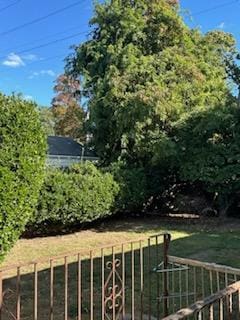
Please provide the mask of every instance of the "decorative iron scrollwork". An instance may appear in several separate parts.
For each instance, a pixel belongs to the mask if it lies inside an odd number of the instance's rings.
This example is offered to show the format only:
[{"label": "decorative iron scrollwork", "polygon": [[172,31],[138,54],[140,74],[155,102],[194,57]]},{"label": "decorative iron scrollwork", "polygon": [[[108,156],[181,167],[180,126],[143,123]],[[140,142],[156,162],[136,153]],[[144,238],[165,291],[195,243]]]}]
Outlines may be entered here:
[{"label": "decorative iron scrollwork", "polygon": [[123,284],[120,269],[121,265],[121,261],[118,259],[116,259],[112,261],[108,261],[106,264],[106,269],[110,271],[105,282],[104,291],[104,310],[105,318],[108,320],[117,320],[121,318],[121,314],[123,306]]}]

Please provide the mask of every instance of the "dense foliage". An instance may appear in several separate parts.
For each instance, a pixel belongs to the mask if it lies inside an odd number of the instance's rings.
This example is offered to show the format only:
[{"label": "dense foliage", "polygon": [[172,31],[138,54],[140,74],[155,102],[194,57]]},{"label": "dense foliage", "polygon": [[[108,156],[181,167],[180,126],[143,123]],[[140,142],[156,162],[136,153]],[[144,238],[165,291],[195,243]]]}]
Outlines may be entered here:
[{"label": "dense foliage", "polygon": [[114,173],[121,186],[120,207],[134,211],[141,210],[146,202],[150,203],[155,198],[161,199],[161,193],[176,189],[175,185],[187,184],[201,186],[203,192],[207,191],[216,202],[220,212],[224,211],[230,202],[230,194],[235,195],[239,189],[237,170],[238,145],[237,138],[239,134],[238,113],[235,108],[237,100],[232,94],[234,86],[239,90],[239,66],[235,59],[238,57],[235,40],[232,35],[221,31],[213,31],[203,34],[198,30],[192,30],[184,22],[179,12],[178,1],[158,0],[151,1],[145,0],[132,1],[128,0],[114,0],[95,5],[95,14],[90,23],[93,29],[92,38],[76,47],[74,55],[69,57],[66,70],[73,77],[81,78],[83,93],[88,99],[90,111],[90,123],[95,147],[105,164],[114,163],[119,159],[125,163],[125,168],[121,167]]},{"label": "dense foliage", "polygon": [[213,108],[196,110],[189,114],[183,119],[176,124],[176,132],[180,173],[181,180],[193,183],[200,182],[205,190],[213,194],[217,206],[220,214],[224,214],[231,202],[235,200],[237,194],[240,190],[240,109],[233,107],[225,108],[217,108]]},{"label": "dense foliage", "polygon": [[89,222],[108,216],[113,212],[116,197],[119,189],[117,184],[113,179],[112,175],[108,173],[103,173],[90,163],[82,163],[84,164],[75,165],[67,171],[56,169],[50,169],[47,173],[43,187],[40,196],[39,201],[33,222],[39,224],[46,222],[55,223],[65,225],[77,224]]},{"label": "dense foliage", "polygon": [[120,188],[116,203],[116,210],[124,212],[125,211],[135,213],[141,212],[145,203],[148,199],[147,182],[146,175],[144,169],[139,167],[135,168],[134,167],[128,168],[124,162],[116,162],[111,165],[110,170],[112,173]]},{"label": "dense foliage", "polygon": [[179,14],[176,1],[156,0],[152,1],[146,0],[133,1],[127,0],[115,0],[97,5],[95,15],[91,21],[93,28],[92,39],[76,47],[75,56],[69,58],[67,71],[76,76],[80,76],[84,79],[83,84],[83,91],[89,99],[89,103],[94,141],[98,152],[105,162],[110,162],[117,159],[123,152],[130,162],[146,163],[154,157],[160,141],[168,139],[168,134],[172,127],[172,123],[180,118],[184,113],[189,112],[198,106],[206,107],[225,104],[228,94],[224,57],[226,51],[232,49],[233,43],[231,37],[223,37],[221,33],[202,35],[199,31],[189,29],[184,23]]},{"label": "dense foliage", "polygon": [[23,231],[25,226],[32,214],[37,201],[43,178],[45,162],[46,146],[46,140],[40,123],[39,116],[36,106],[31,102],[25,101],[19,97],[12,96],[8,97],[0,94],[0,245],[1,249],[0,256],[1,260]]}]

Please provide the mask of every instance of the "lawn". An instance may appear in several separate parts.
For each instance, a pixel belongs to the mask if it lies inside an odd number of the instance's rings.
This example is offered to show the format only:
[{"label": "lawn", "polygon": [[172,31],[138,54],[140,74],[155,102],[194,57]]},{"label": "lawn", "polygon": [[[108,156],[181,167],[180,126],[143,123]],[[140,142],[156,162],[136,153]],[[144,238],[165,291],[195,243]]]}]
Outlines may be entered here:
[{"label": "lawn", "polygon": [[53,256],[60,255],[70,252],[88,251],[95,248],[119,243],[119,238],[121,242],[143,238],[163,232],[168,232],[172,234],[171,254],[183,257],[187,257],[209,262],[214,262],[228,265],[240,268],[240,220],[236,220],[230,219],[222,222],[217,219],[197,220],[189,220],[185,219],[173,220],[155,218],[138,218],[121,221],[120,219],[102,223],[92,228],[65,235],[50,237],[40,237],[32,239],[20,239],[5,259],[3,265],[16,264],[23,263]]},{"label": "lawn", "polygon": [[[71,252],[76,253],[81,251],[82,263],[82,297],[83,319],[89,319],[91,310],[90,299],[90,277],[91,261],[89,257],[89,251],[101,247],[116,244],[116,258],[121,258],[121,243],[129,240],[134,241],[141,238],[147,238],[152,235],[164,232],[172,233],[172,240],[170,248],[170,254],[210,262],[218,263],[240,268],[240,220],[229,220],[222,222],[216,219],[200,220],[168,220],[156,217],[154,218],[115,220],[104,222],[90,229],[60,236],[29,239],[20,239],[5,260],[4,265],[24,263],[53,256],[60,255]],[[139,262],[140,256],[138,247],[133,255],[128,244],[125,248],[126,288],[126,311],[131,314],[132,296],[132,259],[135,259],[135,278],[134,283],[135,301],[136,305],[140,306],[140,266]],[[38,291],[39,319],[49,319],[49,293],[50,273],[49,264],[44,262],[38,265]],[[34,279],[33,269],[28,267],[21,269],[21,299],[22,303],[21,314],[24,319],[31,319],[34,293],[33,283]],[[59,320],[64,312],[64,259],[60,258],[55,264],[54,271],[54,317]],[[143,302],[145,314],[147,313],[149,302],[153,303],[153,314],[157,313],[157,303],[154,303],[158,288],[159,280],[155,275],[150,278],[148,270],[148,249],[144,247],[143,252],[144,267],[144,291]],[[75,256],[73,260],[69,259],[68,276],[69,307],[68,312],[68,319],[76,319],[77,309],[77,265]],[[99,248],[94,255],[93,270],[94,316],[98,319],[101,315],[101,258],[101,252]],[[4,285],[12,292],[7,299],[8,308],[14,313],[16,302],[16,277],[10,274]],[[151,268],[160,261],[156,258],[156,246],[151,245]],[[111,248],[104,250],[105,261],[112,261]],[[187,273],[182,272],[182,280],[186,286]],[[182,299],[181,304],[187,304],[187,297]],[[151,283],[151,292],[149,293],[148,281]],[[176,285],[174,290],[179,291]],[[106,279],[108,274],[106,269]],[[208,281],[206,277],[206,286]]]}]

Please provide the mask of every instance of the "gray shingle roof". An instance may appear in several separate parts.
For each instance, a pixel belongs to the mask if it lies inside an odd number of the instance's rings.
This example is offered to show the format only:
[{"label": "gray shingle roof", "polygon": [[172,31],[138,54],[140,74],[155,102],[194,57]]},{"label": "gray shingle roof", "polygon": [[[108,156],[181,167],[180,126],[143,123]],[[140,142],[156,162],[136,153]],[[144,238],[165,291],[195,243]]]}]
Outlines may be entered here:
[{"label": "gray shingle roof", "polygon": [[62,156],[60,155],[69,156],[82,156],[83,147],[84,149],[84,156],[92,157],[96,157],[96,154],[79,143],[70,138],[66,137],[56,136],[48,136],[48,154],[51,155],[55,155]]}]

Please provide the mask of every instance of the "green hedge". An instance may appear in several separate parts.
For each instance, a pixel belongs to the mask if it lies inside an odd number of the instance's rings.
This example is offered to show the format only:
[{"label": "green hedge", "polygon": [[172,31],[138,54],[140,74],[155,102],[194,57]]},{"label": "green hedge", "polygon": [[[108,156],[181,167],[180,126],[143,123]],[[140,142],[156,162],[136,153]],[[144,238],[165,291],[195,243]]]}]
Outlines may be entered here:
[{"label": "green hedge", "polygon": [[34,103],[25,101],[19,97],[13,96],[8,97],[4,95],[0,94],[0,245],[1,249],[0,256],[1,261],[5,255],[24,230],[25,226],[32,214],[38,198],[43,179],[45,162],[46,148],[46,139],[41,126],[38,113]]},{"label": "green hedge", "polygon": [[92,164],[87,162],[72,167],[69,171],[63,171],[59,169],[49,169],[49,170],[46,176],[44,185],[41,191],[40,197],[33,223],[41,224],[44,222],[48,222],[67,225],[90,222],[112,214],[115,202],[115,198],[118,192],[118,186],[110,173],[103,173]]},{"label": "green hedge", "polygon": [[109,170],[112,173],[120,188],[119,194],[117,198],[116,211],[124,212],[139,213],[143,210],[145,204],[148,198],[147,185],[147,179],[145,171],[142,167],[136,168],[138,167],[129,167],[123,162],[119,161],[112,164]]}]

